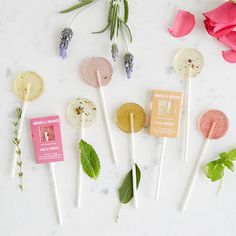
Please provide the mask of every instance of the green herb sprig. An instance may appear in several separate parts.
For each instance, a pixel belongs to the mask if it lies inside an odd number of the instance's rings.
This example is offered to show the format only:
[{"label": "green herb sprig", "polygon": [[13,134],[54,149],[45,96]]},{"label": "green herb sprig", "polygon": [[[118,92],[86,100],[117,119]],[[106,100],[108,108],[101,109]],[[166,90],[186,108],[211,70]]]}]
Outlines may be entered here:
[{"label": "green herb sprig", "polygon": [[23,190],[23,178],[22,159],[21,155],[20,140],[18,137],[18,132],[19,124],[21,119],[22,113],[22,109],[20,108],[16,108],[16,119],[17,120],[13,121],[13,142],[16,147],[17,163],[18,168],[19,170],[18,174],[20,181],[19,186],[21,190],[22,192]]},{"label": "green herb sprig", "polygon": [[[132,200],[133,196],[132,173],[132,169],[131,169],[126,176],[123,181],[121,185],[118,190],[119,196],[120,205],[118,211],[116,219],[116,222],[118,222],[119,218],[119,213],[121,208],[123,204],[127,204],[128,203]],[[136,167],[136,180],[137,190],[138,188],[140,183],[141,177],[141,172],[137,164]]]},{"label": "green herb sprig", "polygon": [[60,13],[65,14],[63,13],[68,13],[75,10],[82,8],[94,2],[94,0],[81,0],[80,2],[66,9],[59,12]]},{"label": "green herb sprig", "polygon": [[80,155],[80,161],[84,172],[91,178],[96,180],[100,173],[100,161],[98,156],[92,145],[91,145],[87,143],[82,139],[79,143]]},{"label": "green herb sprig", "polygon": [[233,172],[235,168],[234,165],[233,161],[235,161],[236,159],[236,148],[228,152],[224,152],[219,154],[219,158],[208,163],[205,167],[205,173],[208,178],[213,182],[217,181],[223,178],[225,169],[226,168]]}]

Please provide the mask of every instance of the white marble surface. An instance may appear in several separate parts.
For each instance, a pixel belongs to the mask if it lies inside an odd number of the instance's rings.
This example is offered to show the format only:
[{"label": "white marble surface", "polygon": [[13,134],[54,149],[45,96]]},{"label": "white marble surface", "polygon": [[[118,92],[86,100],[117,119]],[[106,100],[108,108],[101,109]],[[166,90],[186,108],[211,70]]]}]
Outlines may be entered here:
[{"label": "white marble surface", "polygon": [[[202,138],[195,126],[200,113],[210,108],[222,109],[230,118],[230,128],[228,134],[220,140],[210,142],[205,161],[215,158],[219,152],[233,148],[236,144],[235,73],[235,66],[227,63],[221,58],[221,50],[224,46],[208,36],[203,26],[203,18],[201,13],[218,5],[220,1],[201,0],[187,1],[158,1],[154,0],[144,1],[130,1],[131,9],[130,23],[134,36],[134,40],[131,50],[135,56],[135,70],[132,81],[125,78],[121,61],[114,65],[114,78],[111,84],[105,89],[113,132],[119,159],[119,165],[116,169],[112,163],[103,121],[100,108],[96,124],[85,132],[87,140],[96,147],[101,159],[101,177],[95,182],[84,176],[82,209],[74,208],[78,152],[74,149],[78,133],[66,123],[64,116],[66,105],[77,96],[90,98],[100,107],[99,97],[96,90],[87,86],[82,80],[79,70],[82,61],[91,56],[104,56],[110,59],[110,45],[107,34],[95,36],[89,33],[104,26],[108,0],[100,0],[89,9],[83,12],[74,25],[75,34],[69,50],[69,59],[63,62],[58,56],[58,40],[61,28],[65,27],[73,14],[59,15],[57,11],[74,2],[61,0],[33,0],[0,0],[0,104],[1,109],[0,132],[0,236],[45,236],[90,235],[117,236],[125,235],[148,236],[160,235],[165,236],[190,236],[201,235],[230,236],[236,234],[236,210],[235,206],[236,192],[235,184],[236,178],[234,174],[226,174],[222,192],[219,197],[215,196],[217,184],[211,184],[201,171],[187,212],[183,214],[177,210],[199,149],[202,143]],[[184,90],[184,83],[171,69],[173,57],[177,50],[184,47],[194,47],[202,51],[205,58],[205,66],[201,75],[193,82],[191,124],[190,161],[187,165],[181,161],[182,137],[169,141],[165,160],[163,182],[159,204],[154,203],[154,188],[159,140],[148,136],[147,129],[137,135],[137,160],[142,172],[142,180],[139,191],[139,209],[134,210],[132,204],[122,207],[119,225],[114,220],[118,204],[117,189],[123,176],[129,168],[129,154],[128,137],[117,129],[113,120],[115,109],[124,102],[131,101],[138,103],[148,110],[151,89]],[[17,75],[26,70],[33,70],[42,75],[45,81],[46,90],[43,96],[28,107],[27,118],[57,114],[61,115],[65,162],[56,164],[56,170],[65,226],[61,227],[57,224],[53,195],[47,166],[35,164],[28,123],[25,124],[22,140],[24,165],[24,180],[25,190],[22,194],[17,187],[17,179],[10,179],[10,165],[13,154],[13,146],[11,142],[11,124],[14,117],[14,109],[20,104],[12,89],[12,84]],[[173,20],[176,9],[189,10],[195,14],[197,21],[196,27],[190,35],[181,39],[172,38],[166,30]]]}]

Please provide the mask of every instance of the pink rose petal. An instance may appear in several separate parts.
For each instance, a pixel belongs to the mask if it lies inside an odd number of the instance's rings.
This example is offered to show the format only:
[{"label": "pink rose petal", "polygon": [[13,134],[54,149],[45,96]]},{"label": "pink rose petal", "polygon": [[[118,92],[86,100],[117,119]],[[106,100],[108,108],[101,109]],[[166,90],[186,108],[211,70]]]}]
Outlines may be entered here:
[{"label": "pink rose petal", "polygon": [[227,1],[227,2],[214,9],[203,14],[205,17],[211,19],[209,20],[216,23],[225,24],[233,24],[231,23],[235,22],[236,10],[236,4],[231,1]]},{"label": "pink rose petal", "polygon": [[236,51],[236,32],[233,31],[228,34],[219,38],[219,42],[220,41],[226,45],[231,49]]},{"label": "pink rose petal", "polygon": [[186,35],[190,33],[195,25],[195,19],[193,15],[189,12],[183,10],[179,10],[177,13],[175,20],[173,24],[168,30],[170,34],[174,37],[181,37]]},{"label": "pink rose petal", "polygon": [[228,51],[222,51],[223,58],[228,62],[231,63],[236,63],[236,51],[230,50]]}]

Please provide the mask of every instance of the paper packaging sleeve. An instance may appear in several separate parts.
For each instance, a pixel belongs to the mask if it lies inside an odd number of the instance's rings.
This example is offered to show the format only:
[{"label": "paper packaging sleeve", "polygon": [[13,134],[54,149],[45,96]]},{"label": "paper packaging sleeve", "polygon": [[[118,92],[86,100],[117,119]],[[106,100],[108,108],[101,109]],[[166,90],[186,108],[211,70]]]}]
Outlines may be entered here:
[{"label": "paper packaging sleeve", "polygon": [[59,116],[50,116],[48,117],[36,118],[30,119],[30,124],[33,142],[34,144],[35,159],[38,164],[44,163],[55,162],[64,161],[63,149],[62,144],[62,140],[60,124],[60,120]]}]

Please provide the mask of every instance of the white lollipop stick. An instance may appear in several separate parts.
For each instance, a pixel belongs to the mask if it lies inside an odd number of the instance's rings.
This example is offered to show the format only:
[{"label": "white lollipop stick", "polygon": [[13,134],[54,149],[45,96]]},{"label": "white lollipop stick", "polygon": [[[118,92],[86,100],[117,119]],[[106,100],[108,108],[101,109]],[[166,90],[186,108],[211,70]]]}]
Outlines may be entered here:
[{"label": "white lollipop stick", "polygon": [[[52,163],[49,163],[49,166],[53,182],[54,192],[56,200],[56,204],[58,216],[58,219],[61,226],[63,225],[63,223],[62,218],[60,205],[58,192],[57,187],[57,185],[55,173],[55,167],[54,163],[50,162]],[[48,132],[44,132],[45,141],[49,141],[48,136]]]},{"label": "white lollipop stick", "polygon": [[[28,82],[27,87],[27,89],[23,103],[22,108],[22,110],[20,122],[18,126],[18,130],[17,139],[19,140],[21,139],[22,131],[23,126],[26,112],[28,103],[27,101],[29,93],[30,93],[30,88],[31,86]],[[15,144],[14,155],[12,165],[11,177],[14,178],[15,174],[17,158],[16,150],[16,146]]]},{"label": "white lollipop stick", "polygon": [[192,80],[191,75],[192,71],[191,67],[188,67],[187,70],[186,84],[185,93],[185,116],[184,123],[185,121],[184,132],[184,161],[187,162],[188,162],[188,158],[189,144],[189,126],[190,120],[191,96],[191,84]]},{"label": "white lollipop stick", "polygon": [[100,72],[98,69],[96,72],[99,87],[99,91],[102,105],[103,111],[105,122],[106,127],[110,144],[112,154],[114,163],[117,164],[117,160],[116,156],[114,143],[111,131],[110,124],[108,116],[107,108],[105,100],[105,98],[102,86],[101,85],[101,77]]},{"label": "white lollipop stick", "polygon": [[156,185],[156,189],[155,200],[158,201],[159,199],[160,193],[160,189],[162,180],[163,166],[165,153],[167,141],[167,138],[163,138],[162,146],[161,151],[161,155],[159,164],[158,169],[157,178]]},{"label": "white lollipop stick", "polygon": [[130,123],[131,131],[130,135],[131,141],[131,156],[132,174],[132,185],[133,189],[134,203],[136,209],[138,206],[137,193],[137,189],[136,172],[136,160],[135,145],[134,128],[134,120],[133,113],[130,113]]},{"label": "white lollipop stick", "polygon": [[211,137],[216,125],[216,122],[213,122],[210,129],[208,136],[205,140],[202,147],[199,158],[197,159],[194,170],[193,171],[189,184],[185,193],[185,194],[182,206],[181,207],[181,211],[184,212],[185,210],[191,195],[199,170],[201,166],[202,161],[204,157],[207,147]]},{"label": "white lollipop stick", "polygon": [[[81,207],[81,203],[82,191],[82,166],[80,160],[81,156],[79,155],[78,177],[77,195],[77,204],[76,202],[77,207]],[[84,120],[84,115],[82,112],[81,117],[81,121],[82,119],[81,125],[80,136],[80,140],[83,139],[84,139],[84,126],[83,128]]]},{"label": "white lollipop stick", "polygon": [[56,201],[57,213],[59,222],[62,227],[63,224],[61,209],[60,204],[58,191],[57,187],[57,183],[55,173],[55,166],[53,162],[49,163],[49,166],[52,178],[53,183],[53,187]]}]

